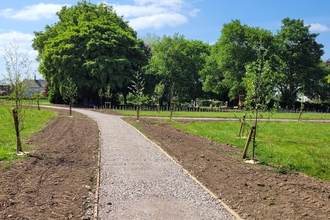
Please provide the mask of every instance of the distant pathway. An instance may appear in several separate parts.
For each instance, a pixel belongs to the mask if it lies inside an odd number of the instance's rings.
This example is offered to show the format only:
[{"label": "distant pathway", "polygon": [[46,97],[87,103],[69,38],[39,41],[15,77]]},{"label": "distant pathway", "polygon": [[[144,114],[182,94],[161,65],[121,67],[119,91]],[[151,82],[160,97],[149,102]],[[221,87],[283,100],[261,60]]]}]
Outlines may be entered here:
[{"label": "distant pathway", "polygon": [[76,111],[84,114],[95,120],[98,124],[101,136],[100,184],[99,189],[98,219],[102,220],[113,219],[155,219],[184,220],[219,219],[223,220],[230,219],[240,219],[233,211],[224,208],[224,206],[201,186],[177,164],[133,127],[123,121],[117,116],[104,114],[93,111],[80,109],[73,109]]}]

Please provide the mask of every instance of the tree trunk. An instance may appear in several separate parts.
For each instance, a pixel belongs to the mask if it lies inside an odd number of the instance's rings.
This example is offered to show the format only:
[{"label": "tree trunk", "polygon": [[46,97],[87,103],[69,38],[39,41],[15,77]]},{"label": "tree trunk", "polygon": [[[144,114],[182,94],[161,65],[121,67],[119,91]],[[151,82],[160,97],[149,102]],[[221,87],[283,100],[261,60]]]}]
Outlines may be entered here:
[{"label": "tree trunk", "polygon": [[16,145],[17,153],[22,152],[22,146],[20,136],[19,124],[18,113],[16,109],[12,109],[13,116],[14,120],[15,127],[16,137]]},{"label": "tree trunk", "polygon": [[172,119],[173,113],[173,107],[171,105],[170,110],[170,119]]},{"label": "tree trunk", "polygon": [[70,116],[72,116],[72,102],[69,102],[69,108]]},{"label": "tree trunk", "polygon": [[127,94],[125,93],[126,94],[122,93],[123,97],[124,105],[127,105]]},{"label": "tree trunk", "polygon": [[141,107],[137,106],[137,120],[139,120],[140,108]]}]

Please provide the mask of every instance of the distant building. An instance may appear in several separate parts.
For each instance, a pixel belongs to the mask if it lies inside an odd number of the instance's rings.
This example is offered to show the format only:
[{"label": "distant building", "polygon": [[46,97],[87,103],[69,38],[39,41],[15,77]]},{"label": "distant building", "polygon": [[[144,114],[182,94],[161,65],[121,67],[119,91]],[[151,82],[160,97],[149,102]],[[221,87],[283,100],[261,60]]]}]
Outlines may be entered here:
[{"label": "distant building", "polygon": [[296,101],[305,103],[306,102],[312,103],[313,101],[303,94],[298,94],[297,97]]},{"label": "distant building", "polygon": [[11,89],[9,85],[0,85],[0,97],[2,95],[6,95],[10,93],[11,91]]},{"label": "distant building", "polygon": [[28,88],[25,93],[27,97],[29,97],[33,94],[37,93],[42,94],[44,93],[46,96],[46,88],[48,84],[46,80],[42,79],[36,79],[36,77],[35,75],[33,80],[28,79],[24,80],[24,84],[26,84]]},{"label": "distant building", "polygon": [[330,60],[329,58],[326,62],[326,66],[330,66]]}]

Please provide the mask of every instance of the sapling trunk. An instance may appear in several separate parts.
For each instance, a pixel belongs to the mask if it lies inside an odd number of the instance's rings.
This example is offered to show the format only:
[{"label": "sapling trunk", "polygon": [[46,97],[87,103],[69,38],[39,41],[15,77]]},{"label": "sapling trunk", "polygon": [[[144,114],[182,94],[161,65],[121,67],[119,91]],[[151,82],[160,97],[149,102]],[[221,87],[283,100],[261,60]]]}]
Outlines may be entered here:
[{"label": "sapling trunk", "polygon": [[72,102],[69,102],[69,113],[71,117],[72,115]]},{"label": "sapling trunk", "polygon": [[12,110],[14,121],[16,136],[16,147],[17,153],[22,152],[22,147],[20,135],[19,124],[18,111],[16,109],[12,109]]},{"label": "sapling trunk", "polygon": [[173,107],[171,105],[170,110],[170,119],[172,119],[173,113]]},{"label": "sapling trunk", "polygon": [[241,125],[239,130],[238,137],[242,137],[242,134],[244,134],[245,122],[245,116],[246,118],[245,114],[242,118]]},{"label": "sapling trunk", "polygon": [[139,120],[140,110],[139,106],[137,106],[137,120]]}]

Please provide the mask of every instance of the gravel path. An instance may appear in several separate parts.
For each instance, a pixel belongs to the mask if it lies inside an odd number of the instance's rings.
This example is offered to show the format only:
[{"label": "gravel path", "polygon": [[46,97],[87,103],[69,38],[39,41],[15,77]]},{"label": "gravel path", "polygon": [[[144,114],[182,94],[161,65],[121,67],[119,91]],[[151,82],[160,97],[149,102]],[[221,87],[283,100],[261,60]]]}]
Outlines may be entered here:
[{"label": "gravel path", "polygon": [[102,220],[113,219],[169,219],[173,220],[178,219],[182,220],[185,219],[236,219],[235,213],[231,213],[213,197],[177,164],[166,155],[166,154],[134,128],[116,116],[103,114],[88,110],[75,109],[75,111],[85,114],[94,119],[98,123],[101,135],[100,185],[99,190],[98,219]]}]

